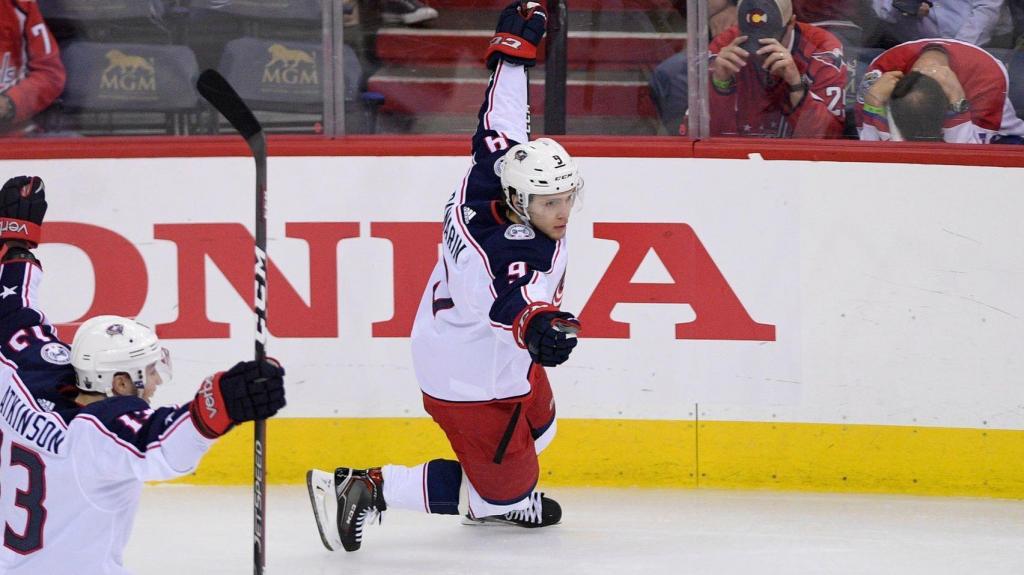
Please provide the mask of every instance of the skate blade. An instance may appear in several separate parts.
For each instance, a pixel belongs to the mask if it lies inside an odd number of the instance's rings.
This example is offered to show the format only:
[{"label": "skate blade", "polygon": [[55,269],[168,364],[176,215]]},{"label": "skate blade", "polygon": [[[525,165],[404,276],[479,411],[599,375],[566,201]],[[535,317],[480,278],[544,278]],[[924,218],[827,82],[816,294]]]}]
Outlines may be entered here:
[{"label": "skate blade", "polygon": [[515,523],[494,517],[477,518],[477,519],[472,518],[467,515],[463,515],[461,518],[461,524],[469,526],[482,526],[486,527],[505,526],[514,526],[519,527]]},{"label": "skate blade", "polygon": [[334,499],[334,482],[331,474],[318,470],[309,470],[306,477],[309,496],[320,537],[323,544],[329,551],[336,551],[342,548],[340,537],[332,527],[333,523],[327,504],[328,498]]}]

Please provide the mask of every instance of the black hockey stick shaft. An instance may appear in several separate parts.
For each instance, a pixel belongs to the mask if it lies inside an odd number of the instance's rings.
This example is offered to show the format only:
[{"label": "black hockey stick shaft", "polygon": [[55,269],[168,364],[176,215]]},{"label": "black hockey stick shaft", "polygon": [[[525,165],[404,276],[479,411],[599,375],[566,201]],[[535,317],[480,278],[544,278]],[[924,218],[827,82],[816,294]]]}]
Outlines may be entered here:
[{"label": "black hockey stick shaft", "polygon": [[[267,287],[266,221],[267,161],[266,139],[262,127],[251,111],[234,89],[219,73],[213,70],[206,70],[201,74],[197,83],[197,90],[212,106],[220,112],[246,141],[255,160],[256,169],[255,216],[255,286],[254,309],[256,322],[255,341],[255,361],[262,361],[266,358],[267,324],[266,319]],[[266,420],[255,420],[254,425],[254,471],[253,475],[254,513],[253,549],[254,553],[254,574],[263,575],[266,563],[266,465]]]}]

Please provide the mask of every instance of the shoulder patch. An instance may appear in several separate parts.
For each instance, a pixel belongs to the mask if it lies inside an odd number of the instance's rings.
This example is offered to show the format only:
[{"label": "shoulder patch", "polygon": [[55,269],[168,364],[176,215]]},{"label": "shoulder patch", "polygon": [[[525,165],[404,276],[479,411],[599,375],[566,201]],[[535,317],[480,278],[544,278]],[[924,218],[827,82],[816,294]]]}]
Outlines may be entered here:
[{"label": "shoulder patch", "polygon": [[513,224],[508,227],[505,232],[504,237],[510,240],[530,240],[536,237],[534,230],[529,226],[522,224]]},{"label": "shoulder patch", "polygon": [[59,365],[66,365],[70,363],[70,351],[65,344],[53,342],[45,345],[40,349],[40,355],[42,359],[52,364]]}]

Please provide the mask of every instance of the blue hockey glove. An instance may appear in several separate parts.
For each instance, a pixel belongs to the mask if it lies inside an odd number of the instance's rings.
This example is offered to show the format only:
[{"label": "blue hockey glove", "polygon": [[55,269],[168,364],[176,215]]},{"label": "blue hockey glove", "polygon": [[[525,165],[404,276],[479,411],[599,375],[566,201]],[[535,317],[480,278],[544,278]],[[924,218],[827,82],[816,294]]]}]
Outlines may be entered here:
[{"label": "blue hockey glove", "polygon": [[580,328],[580,323],[572,314],[565,312],[540,312],[530,319],[524,337],[532,360],[546,367],[555,367],[565,362],[578,343],[576,335]]},{"label": "blue hockey glove", "polygon": [[26,242],[30,247],[37,247],[41,237],[41,227],[47,207],[44,184],[41,178],[34,176],[18,176],[8,180],[0,190],[0,239],[5,241],[14,240]]},{"label": "blue hockey glove", "polygon": [[536,65],[537,49],[546,31],[547,16],[542,6],[537,2],[517,0],[505,8],[500,15],[496,29],[485,56],[488,68],[494,71],[499,60],[504,60],[529,67]]},{"label": "blue hockey glove", "polygon": [[267,360],[263,362],[250,361],[240,362],[226,372],[220,372],[207,378],[200,387],[190,407],[190,412],[198,430],[205,436],[212,439],[223,435],[237,423],[272,417],[286,404],[283,378],[285,371],[276,361]]}]

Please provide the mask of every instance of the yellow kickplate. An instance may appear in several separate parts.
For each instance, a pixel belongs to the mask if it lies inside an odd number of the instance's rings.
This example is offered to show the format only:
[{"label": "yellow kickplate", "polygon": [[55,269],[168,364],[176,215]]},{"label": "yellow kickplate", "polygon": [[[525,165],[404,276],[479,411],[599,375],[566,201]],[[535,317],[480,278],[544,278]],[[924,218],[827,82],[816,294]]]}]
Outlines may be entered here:
[{"label": "yellow kickplate", "polygon": [[[1024,498],[1024,431],[863,425],[667,420],[559,419],[557,437],[541,457],[541,486],[693,487],[894,493]],[[268,423],[267,459],[268,483],[302,483],[308,468],[331,470],[336,466],[367,467],[389,463],[413,465],[436,458],[454,458],[442,432],[430,419],[422,418],[276,419]],[[195,474],[177,481],[200,484],[246,484],[252,477],[252,425],[243,425],[215,443]]]}]

